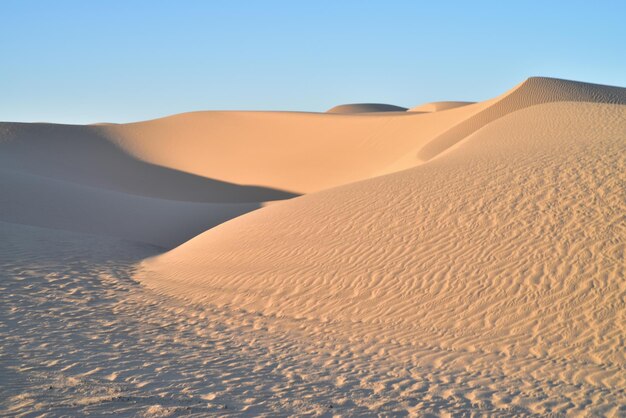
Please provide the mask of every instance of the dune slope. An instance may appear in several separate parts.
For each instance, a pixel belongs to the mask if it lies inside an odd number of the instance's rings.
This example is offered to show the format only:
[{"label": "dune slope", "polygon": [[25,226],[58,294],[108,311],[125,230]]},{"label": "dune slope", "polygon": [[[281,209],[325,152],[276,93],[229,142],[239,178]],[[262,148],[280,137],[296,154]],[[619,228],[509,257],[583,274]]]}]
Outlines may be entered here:
[{"label": "dune slope", "polygon": [[203,203],[153,198],[82,185],[42,176],[0,168],[0,220],[7,222],[123,238],[128,240],[156,245],[165,248],[171,248],[212,227],[232,218],[261,207],[262,203]]},{"label": "dune slope", "polygon": [[429,143],[419,151],[418,156],[423,160],[429,160],[472,133],[489,123],[507,114],[523,108],[542,103],[567,101],[584,102],[611,103],[617,104],[626,103],[626,89],[622,88],[543,77],[531,77],[510,91],[495,99],[480,112],[462,121]]},{"label": "dune slope", "polygon": [[[197,112],[127,125],[112,125],[103,127],[104,134],[128,153],[143,161],[208,178],[236,184],[261,186],[299,194],[317,191],[369,177],[413,149],[416,145],[415,124],[430,124],[421,115],[391,112],[357,115],[323,114],[292,112]],[[461,121],[463,116],[459,115],[455,122]]]},{"label": "dune slope", "polygon": [[104,135],[102,126],[83,126],[50,124],[0,123],[0,164],[4,168],[89,186],[136,195],[173,200],[221,203],[234,203],[268,201],[294,197],[296,194],[269,188],[234,184],[188,173],[185,169],[179,170],[149,163],[128,154],[112,140]]}]

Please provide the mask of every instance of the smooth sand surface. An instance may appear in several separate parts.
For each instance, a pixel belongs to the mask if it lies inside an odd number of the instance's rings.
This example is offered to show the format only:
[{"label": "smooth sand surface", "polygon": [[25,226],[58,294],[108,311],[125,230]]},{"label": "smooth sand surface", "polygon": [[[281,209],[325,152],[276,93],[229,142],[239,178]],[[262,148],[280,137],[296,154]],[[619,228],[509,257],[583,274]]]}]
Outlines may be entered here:
[{"label": "smooth sand surface", "polygon": [[414,111],[331,114],[287,112],[198,112],[124,125],[0,124],[0,209],[2,297],[2,408],[15,415],[50,412],[54,415],[103,414],[159,416],[232,414],[237,415],[370,415],[623,416],[626,411],[626,285],[624,260],[626,235],[626,89],[547,78],[531,78],[501,96],[484,102],[418,107]]}]

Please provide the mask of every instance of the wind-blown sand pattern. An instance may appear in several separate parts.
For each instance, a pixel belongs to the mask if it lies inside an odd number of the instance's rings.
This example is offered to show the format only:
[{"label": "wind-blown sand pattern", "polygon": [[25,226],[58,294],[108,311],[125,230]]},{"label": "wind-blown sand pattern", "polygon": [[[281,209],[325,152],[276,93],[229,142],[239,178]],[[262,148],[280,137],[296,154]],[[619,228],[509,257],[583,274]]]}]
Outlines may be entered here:
[{"label": "wind-blown sand pattern", "polygon": [[402,111],[368,111],[362,114],[275,112],[198,112],[133,124],[80,126],[0,123],[0,202],[2,314],[1,407],[11,415],[46,413],[54,415],[96,414],[147,415],[367,415],[624,416],[626,412],[626,286],[624,257],[626,236],[626,89],[545,78],[531,78],[500,97],[479,103],[443,102]]}]

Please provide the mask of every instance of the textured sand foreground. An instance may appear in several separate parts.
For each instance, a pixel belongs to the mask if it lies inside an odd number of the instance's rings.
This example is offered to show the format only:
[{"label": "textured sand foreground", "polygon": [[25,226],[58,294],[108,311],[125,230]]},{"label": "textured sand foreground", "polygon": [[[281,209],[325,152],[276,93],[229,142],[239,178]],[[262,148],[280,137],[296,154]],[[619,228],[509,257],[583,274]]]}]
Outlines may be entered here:
[{"label": "textured sand foreground", "polygon": [[243,415],[497,415],[626,416],[626,249],[626,89],[546,78],[531,78],[499,97],[483,102],[438,102],[407,109],[383,104],[342,105],[324,114],[289,112],[198,112],[131,124],[67,125],[0,123],[0,287],[2,300],[0,377],[2,408],[13,415],[142,414],[149,416],[226,414]]}]

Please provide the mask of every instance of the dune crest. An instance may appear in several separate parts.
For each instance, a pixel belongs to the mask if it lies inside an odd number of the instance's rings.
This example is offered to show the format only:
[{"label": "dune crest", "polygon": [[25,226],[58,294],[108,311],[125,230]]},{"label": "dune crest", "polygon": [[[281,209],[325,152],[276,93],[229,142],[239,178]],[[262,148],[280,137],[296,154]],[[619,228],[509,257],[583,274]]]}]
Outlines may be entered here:
[{"label": "dune crest", "polygon": [[429,160],[452,146],[456,143],[487,124],[509,113],[531,106],[544,103],[570,101],[621,104],[626,103],[626,88],[593,84],[545,77],[531,77],[499,97],[486,102],[490,104],[483,110],[461,122],[427,144],[418,154],[419,158],[423,160]]}]

